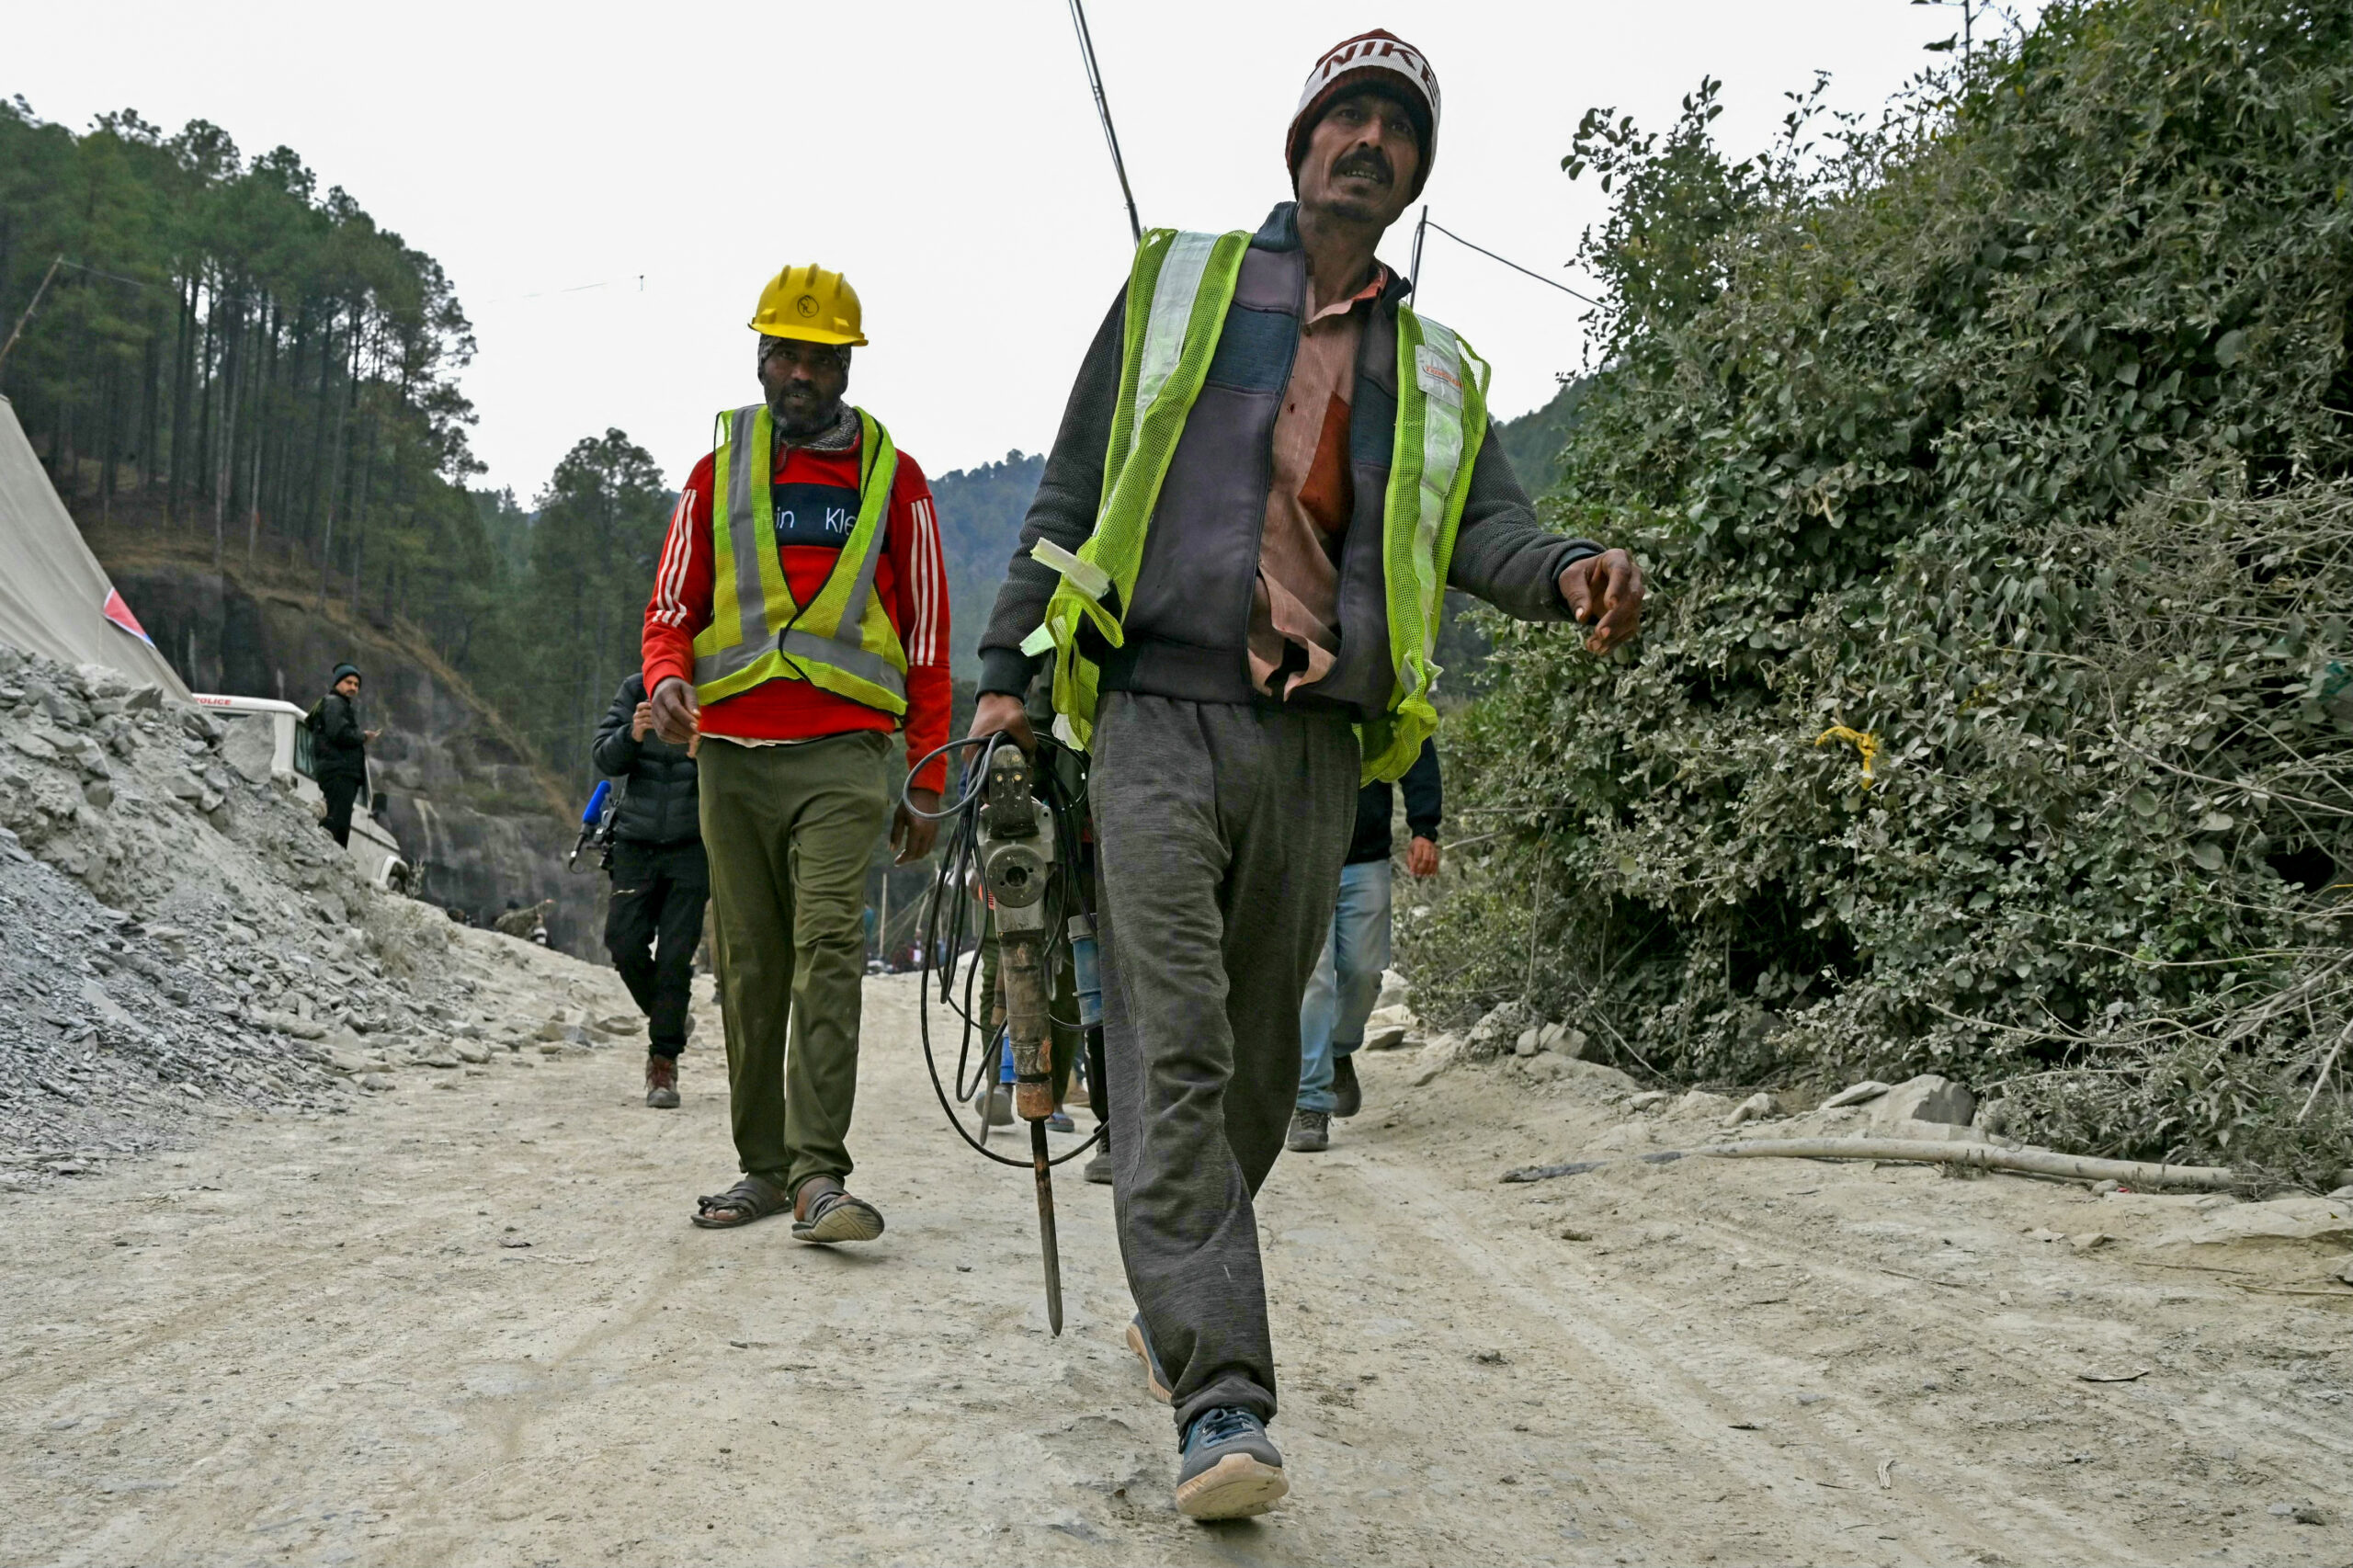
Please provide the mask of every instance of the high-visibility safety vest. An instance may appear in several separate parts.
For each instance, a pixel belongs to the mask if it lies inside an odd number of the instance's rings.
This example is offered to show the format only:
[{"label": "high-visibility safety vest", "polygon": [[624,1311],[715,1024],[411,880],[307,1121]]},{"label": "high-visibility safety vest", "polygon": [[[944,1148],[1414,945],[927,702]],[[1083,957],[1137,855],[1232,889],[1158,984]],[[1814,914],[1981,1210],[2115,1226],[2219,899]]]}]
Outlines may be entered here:
[{"label": "high-visibility safety vest", "polygon": [[[1160,229],[1148,232],[1137,252],[1126,298],[1124,356],[1096,528],[1075,555],[1041,540],[1031,553],[1063,573],[1040,626],[1022,646],[1032,654],[1055,650],[1054,693],[1058,732],[1082,749],[1090,744],[1099,696],[1100,665],[1085,651],[1080,628],[1088,624],[1110,649],[1123,645],[1122,608],[1131,601],[1161,486],[1218,346],[1251,235],[1240,231],[1219,235]],[[1382,562],[1393,680],[1384,712],[1358,725],[1365,781],[1399,778],[1408,770],[1438,721],[1429,695],[1439,670],[1433,658],[1443,588],[1477,452],[1485,437],[1489,366],[1451,331],[1400,304],[1397,308],[1398,398],[1392,457],[1382,507]]]},{"label": "high-visibility safety vest", "polygon": [[798,679],[893,715],[904,715],[906,658],[895,628],[872,588],[887,536],[886,517],[898,457],[886,429],[862,409],[857,410],[861,430],[859,506],[856,521],[819,593],[805,607],[795,604],[782,569],[775,525],[772,486],[774,438],[770,412],[764,402],[718,414],[713,460],[713,619],[695,639],[695,691],[699,703],[713,703],[772,679]]}]

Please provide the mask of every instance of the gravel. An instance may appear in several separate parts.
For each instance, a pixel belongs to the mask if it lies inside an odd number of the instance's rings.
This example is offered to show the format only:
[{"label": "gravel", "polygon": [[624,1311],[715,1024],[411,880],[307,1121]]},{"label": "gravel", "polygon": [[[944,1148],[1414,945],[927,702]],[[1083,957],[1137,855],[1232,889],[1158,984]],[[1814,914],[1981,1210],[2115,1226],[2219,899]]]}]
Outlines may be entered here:
[{"label": "gravel", "polygon": [[462,1009],[478,983],[449,962],[448,921],[438,911],[370,887],[303,804],[275,785],[249,780],[222,756],[222,729],[206,713],[97,665],[74,669],[0,645],[0,1184],[17,1188],[97,1172],[109,1160],[185,1142],[195,1127],[242,1109],[313,1115],[336,1113],[418,1059],[454,1063],[449,1035],[478,1025]]}]

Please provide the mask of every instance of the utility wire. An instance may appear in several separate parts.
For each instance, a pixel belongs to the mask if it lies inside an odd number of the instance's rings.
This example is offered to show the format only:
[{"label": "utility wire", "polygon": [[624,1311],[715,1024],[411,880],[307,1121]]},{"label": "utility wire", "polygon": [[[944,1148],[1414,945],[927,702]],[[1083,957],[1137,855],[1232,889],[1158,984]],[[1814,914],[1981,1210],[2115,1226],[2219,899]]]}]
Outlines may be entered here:
[{"label": "utility wire", "polygon": [[61,258],[59,263],[64,267],[97,277],[142,288],[161,287],[156,281],[133,278]]},{"label": "utility wire", "polygon": [[1133,242],[1140,245],[1142,234],[1140,220],[1125,167],[1081,0],[1068,0],[1082,55],[1083,62],[1115,168],[1131,222]]},{"label": "utility wire", "polygon": [[503,296],[481,302],[485,305],[498,304],[518,301],[557,297],[635,283],[635,291],[643,293],[646,274],[639,274],[627,277],[564,288]]},{"label": "utility wire", "polygon": [[1529,268],[1460,235],[1429,219],[1426,208],[1416,233],[1415,251],[1417,283],[1421,227],[1435,230],[1460,244],[1512,269],[1589,304],[1599,306],[1601,302],[1587,295]]}]

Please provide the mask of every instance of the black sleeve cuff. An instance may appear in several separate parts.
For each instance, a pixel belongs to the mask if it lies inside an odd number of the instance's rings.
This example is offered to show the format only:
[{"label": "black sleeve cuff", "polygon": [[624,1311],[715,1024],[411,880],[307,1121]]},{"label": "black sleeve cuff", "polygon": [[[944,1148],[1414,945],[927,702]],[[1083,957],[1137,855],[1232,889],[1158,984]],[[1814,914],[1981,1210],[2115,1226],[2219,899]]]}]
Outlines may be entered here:
[{"label": "black sleeve cuff", "polygon": [[1561,587],[1560,579],[1562,574],[1577,562],[1604,553],[1602,547],[1587,540],[1574,539],[1564,541],[1566,547],[1558,553],[1552,564],[1552,584],[1553,596],[1563,610],[1564,619],[1574,619],[1574,611]]},{"label": "black sleeve cuff", "polygon": [[1040,660],[1014,648],[996,646],[981,649],[982,671],[977,689],[980,694],[997,693],[1025,699]]}]

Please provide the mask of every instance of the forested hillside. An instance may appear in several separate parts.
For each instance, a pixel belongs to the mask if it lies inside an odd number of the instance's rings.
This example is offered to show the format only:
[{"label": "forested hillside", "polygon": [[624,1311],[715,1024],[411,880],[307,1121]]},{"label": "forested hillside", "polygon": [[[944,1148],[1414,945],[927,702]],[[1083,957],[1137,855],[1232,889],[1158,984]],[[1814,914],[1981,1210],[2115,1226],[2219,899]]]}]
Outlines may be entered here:
[{"label": "forested hillside", "polygon": [[2353,1024],[2347,883],[2353,871],[2352,403],[2353,10],[2291,0],[2060,0],[2032,30],[1924,83],[1883,124],[1826,114],[1801,94],[1779,144],[1746,157],[1715,143],[1716,84],[1704,83],[1663,132],[1596,108],[1563,161],[1618,199],[1582,260],[1608,287],[1593,379],[1563,445],[1556,520],[1639,550],[1654,591],[1641,642],[1598,662],[1554,630],[1497,626],[1494,691],[1454,730],[1455,801],[1492,837],[1460,860],[1471,878],[1412,942],[1419,994],[1465,1014],[1508,998],[1575,1021],[1630,1064],[1699,1079],[1951,1071],[1991,1096],[2015,1130],[2089,1152],[2225,1158],[2324,1183],[2353,1155],[2343,1075]]},{"label": "forested hillside", "polygon": [[1019,538],[1020,528],[1044,468],[1043,456],[1015,451],[1000,461],[934,476],[932,483],[938,512],[950,592],[955,669],[960,676],[977,676],[979,638]]},{"label": "forested hillside", "polygon": [[407,620],[521,731],[544,760],[569,777],[585,770],[585,733],[636,652],[638,622],[668,502],[652,459],[616,430],[583,439],[524,510],[511,494],[469,494],[471,408],[452,380],[473,351],[469,322],[440,265],[376,222],[349,192],[320,183],[292,149],[246,157],[222,128],[199,120],[169,134],[128,110],[104,116],[85,134],[40,119],[23,99],[0,104],[0,318],[12,324],[38,295],[38,307],[0,371],[0,384],[77,517],[206,540],[216,569],[267,560],[310,572],[322,602]]}]

